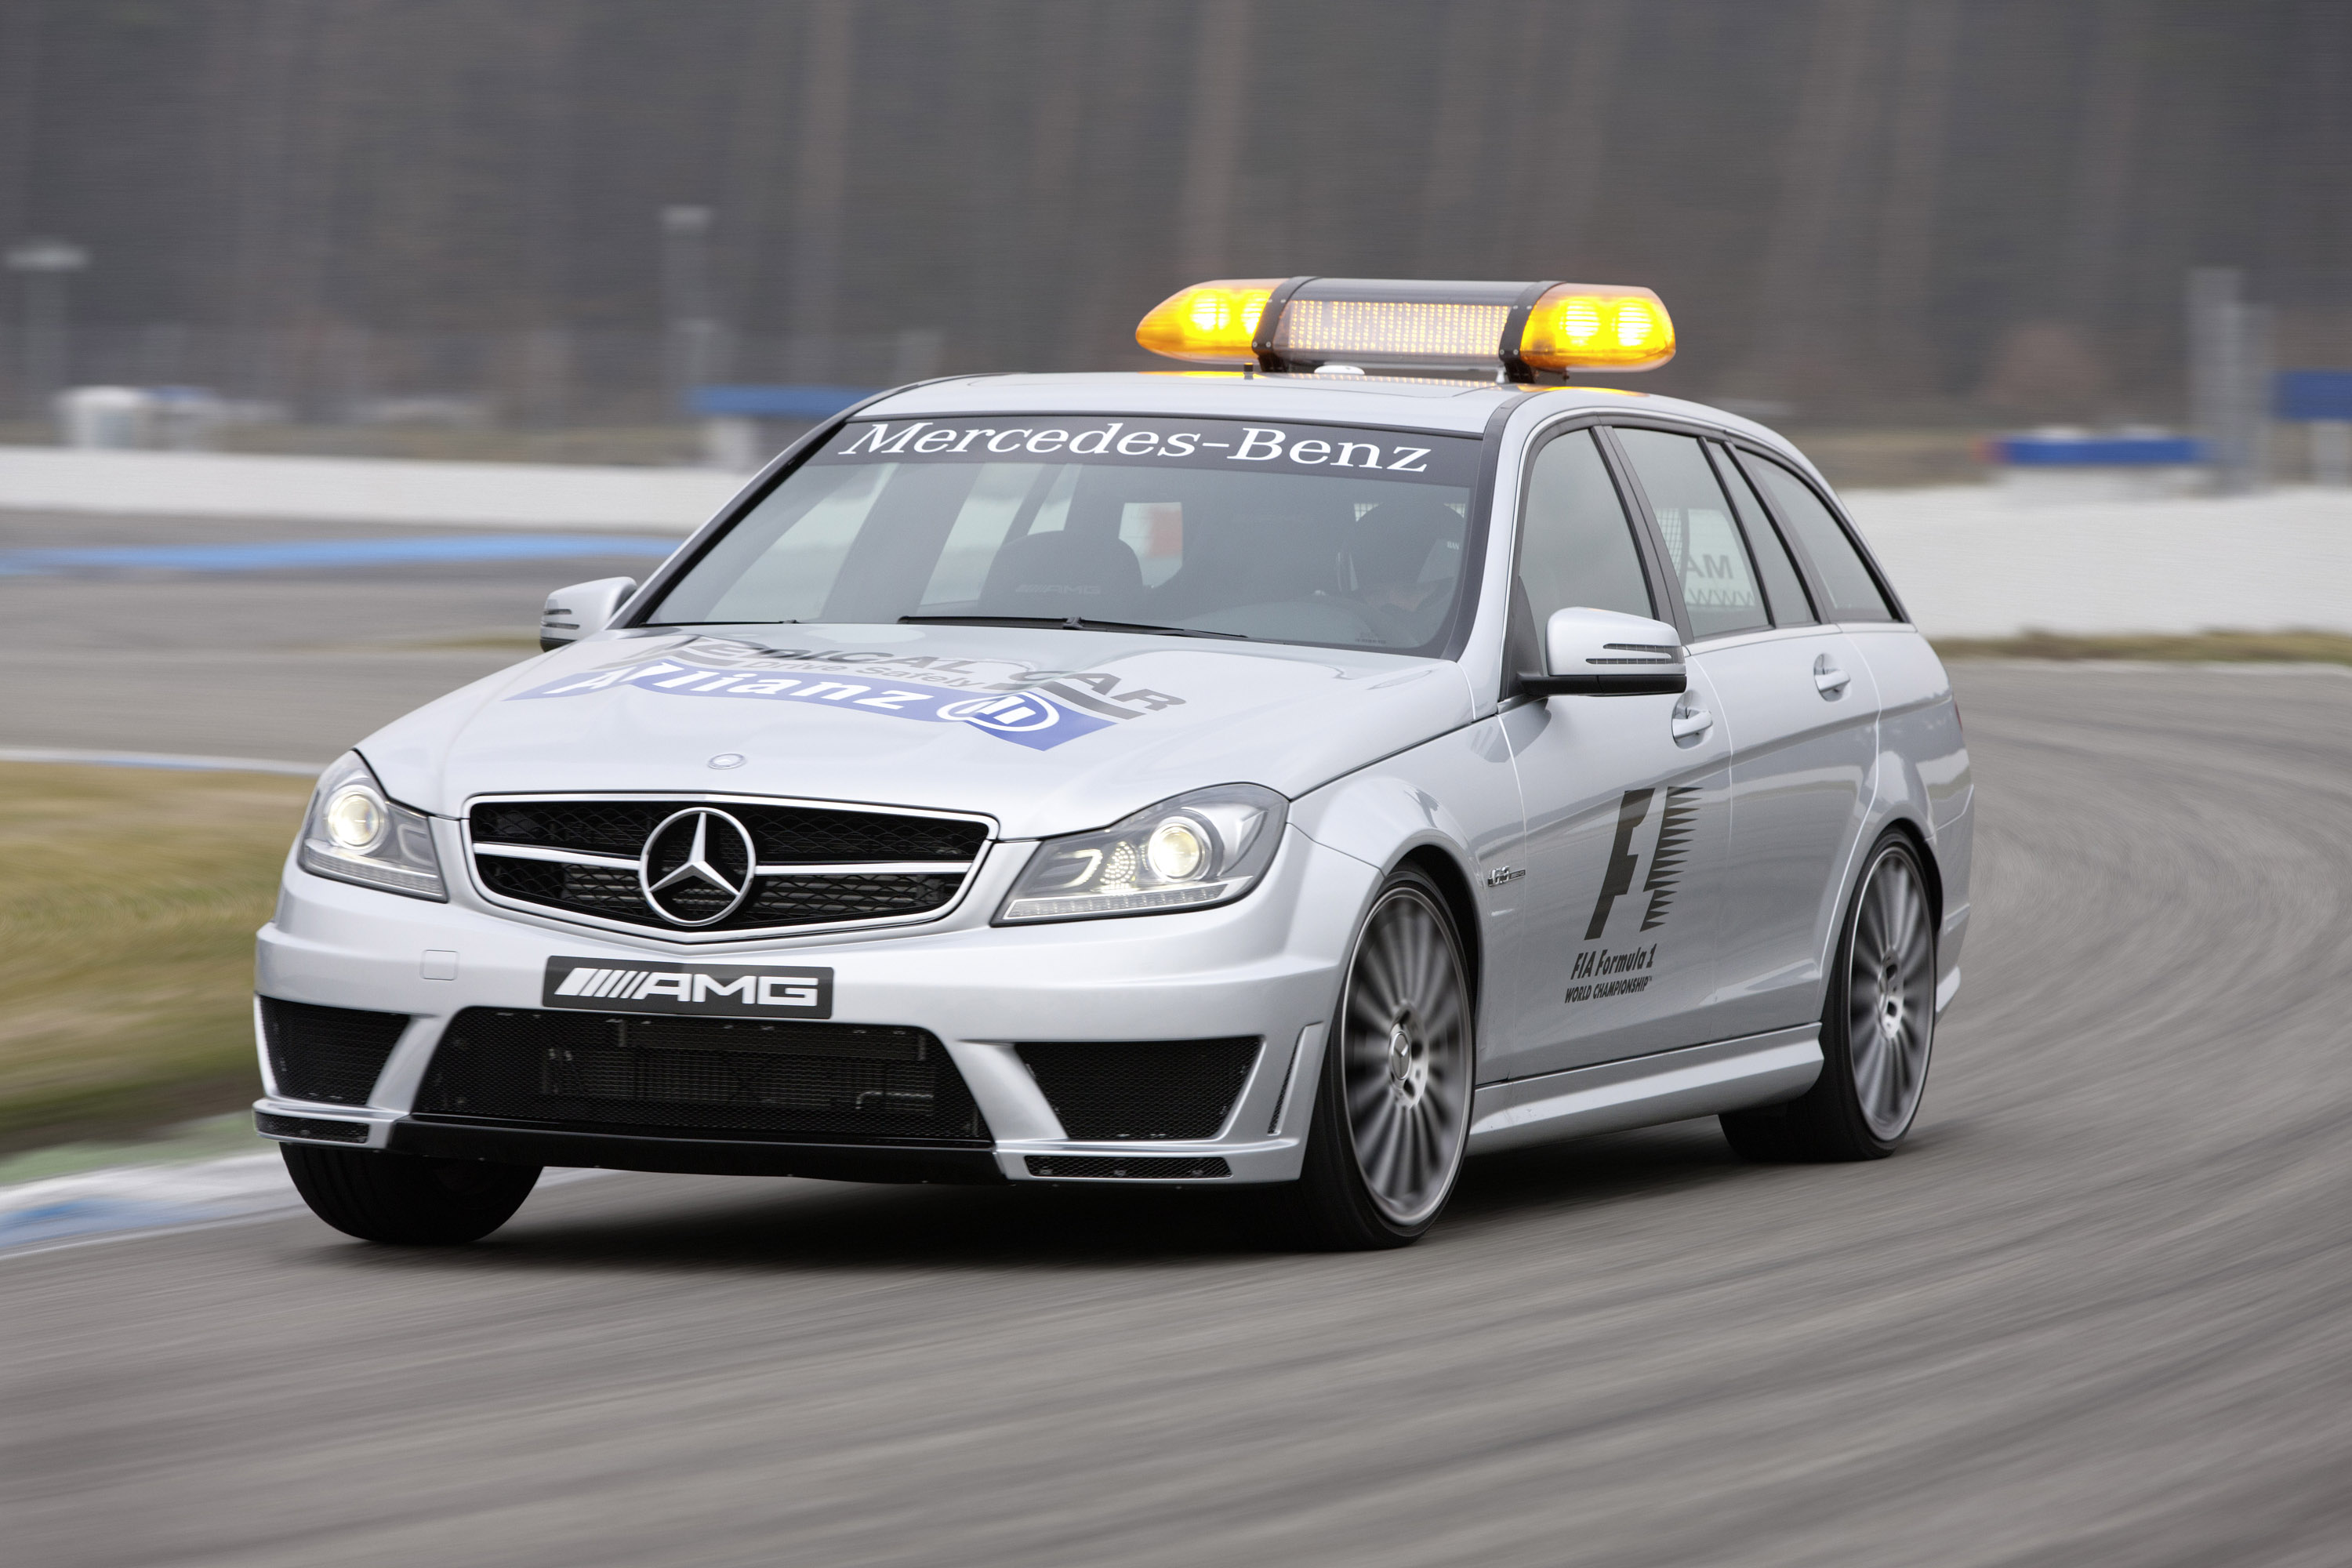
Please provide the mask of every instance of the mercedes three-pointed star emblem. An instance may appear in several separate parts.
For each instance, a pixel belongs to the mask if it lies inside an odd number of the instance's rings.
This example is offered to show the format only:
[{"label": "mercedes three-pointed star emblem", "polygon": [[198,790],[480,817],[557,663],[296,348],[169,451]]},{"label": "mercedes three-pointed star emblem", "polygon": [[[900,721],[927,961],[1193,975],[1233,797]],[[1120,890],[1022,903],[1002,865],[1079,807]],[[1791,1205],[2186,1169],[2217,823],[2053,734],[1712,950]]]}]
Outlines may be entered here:
[{"label": "mercedes three-pointed star emblem", "polygon": [[750,833],[735,816],[711,807],[693,807],[673,814],[648,836],[641,854],[637,878],[647,906],[665,921],[681,927],[709,926],[734,913],[749,897],[755,881],[756,850]]}]

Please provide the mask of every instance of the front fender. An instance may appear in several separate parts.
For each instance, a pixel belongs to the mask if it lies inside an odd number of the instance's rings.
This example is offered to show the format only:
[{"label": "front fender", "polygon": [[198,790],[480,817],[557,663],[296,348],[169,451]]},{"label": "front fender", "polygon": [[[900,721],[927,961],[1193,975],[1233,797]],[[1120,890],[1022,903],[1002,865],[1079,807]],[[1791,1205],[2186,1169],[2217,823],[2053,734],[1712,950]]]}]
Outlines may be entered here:
[{"label": "front fender", "polygon": [[1443,856],[1454,873],[1468,956],[1478,979],[1482,1037],[1500,1019],[1501,988],[1488,981],[1509,972],[1505,951],[1523,883],[1507,878],[1506,861],[1523,837],[1523,818],[1516,773],[1498,720],[1489,718],[1398,753],[1303,795],[1292,805],[1291,826],[1312,841],[1386,873],[1418,850]]}]

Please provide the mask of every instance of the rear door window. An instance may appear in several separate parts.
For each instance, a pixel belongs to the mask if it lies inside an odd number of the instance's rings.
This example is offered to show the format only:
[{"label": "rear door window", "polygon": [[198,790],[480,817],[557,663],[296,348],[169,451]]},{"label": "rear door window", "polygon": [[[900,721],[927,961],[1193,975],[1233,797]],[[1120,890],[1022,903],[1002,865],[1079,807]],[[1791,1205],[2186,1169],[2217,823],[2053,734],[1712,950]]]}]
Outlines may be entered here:
[{"label": "rear door window", "polygon": [[1724,487],[1729,495],[1763,583],[1772,624],[1782,627],[1819,623],[1792,558],[1748,480],[1729,459],[1724,447],[1709,444]]},{"label": "rear door window", "polygon": [[1829,507],[1805,480],[1778,462],[1743,452],[1740,462],[1759,483],[1810,563],[1828,602],[1822,608],[1826,615],[1838,621],[1890,621],[1896,616],[1863,558]]},{"label": "rear door window", "polygon": [[1771,623],[1752,564],[1724,492],[1696,437],[1621,426],[1614,433],[1632,464],[1665,546],[1668,571],[1677,579],[1695,639],[1764,628]]}]

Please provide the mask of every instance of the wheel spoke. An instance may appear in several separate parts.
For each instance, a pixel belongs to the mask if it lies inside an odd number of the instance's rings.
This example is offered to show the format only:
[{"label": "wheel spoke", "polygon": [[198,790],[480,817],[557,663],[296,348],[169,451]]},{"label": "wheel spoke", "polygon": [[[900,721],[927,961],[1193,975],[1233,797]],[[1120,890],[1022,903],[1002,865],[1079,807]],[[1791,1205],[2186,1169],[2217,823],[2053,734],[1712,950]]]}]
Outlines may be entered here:
[{"label": "wheel spoke", "polygon": [[1886,879],[1889,910],[1885,952],[1898,954],[1906,950],[1913,941],[1918,909],[1916,889],[1907,872],[1895,873],[1892,868]]}]

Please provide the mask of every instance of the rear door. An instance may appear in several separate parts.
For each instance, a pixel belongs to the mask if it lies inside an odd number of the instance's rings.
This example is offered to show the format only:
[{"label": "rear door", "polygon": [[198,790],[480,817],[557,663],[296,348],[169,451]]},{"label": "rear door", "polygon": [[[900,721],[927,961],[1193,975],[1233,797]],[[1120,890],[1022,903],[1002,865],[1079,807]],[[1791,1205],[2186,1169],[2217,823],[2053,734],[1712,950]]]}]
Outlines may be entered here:
[{"label": "rear door", "polygon": [[1835,606],[1777,507],[1768,507],[1738,456],[1719,442],[1629,431],[1620,433],[1645,482],[1670,440],[1685,484],[1728,510],[1714,535],[1729,561],[1707,565],[1731,575],[1719,593],[1726,604],[1696,635],[1692,655],[1721,696],[1731,737],[1731,832],[1719,941],[1722,984],[1707,1013],[1712,1034],[1728,1038],[1810,1022],[1820,1015],[1822,966],[1844,872],[1866,818],[1876,743],[1877,694],[1869,664],[1836,619]]},{"label": "rear door", "polygon": [[[1563,697],[1507,706],[1502,716],[1520,782],[1528,828],[1519,862],[1521,940],[1507,1024],[1488,1039],[1482,1078],[1516,1079],[1669,1048],[1704,1038],[1698,1016],[1717,983],[1711,958],[1728,826],[1728,745],[1719,722],[1692,727],[1688,715],[1713,710],[1706,675],[1696,671],[1685,697]],[[1630,519],[1601,436],[1583,427],[1555,435],[1535,452],[1521,522],[1511,672],[1539,665],[1541,629],[1555,610],[1581,605],[1679,622],[1653,551]]]}]

